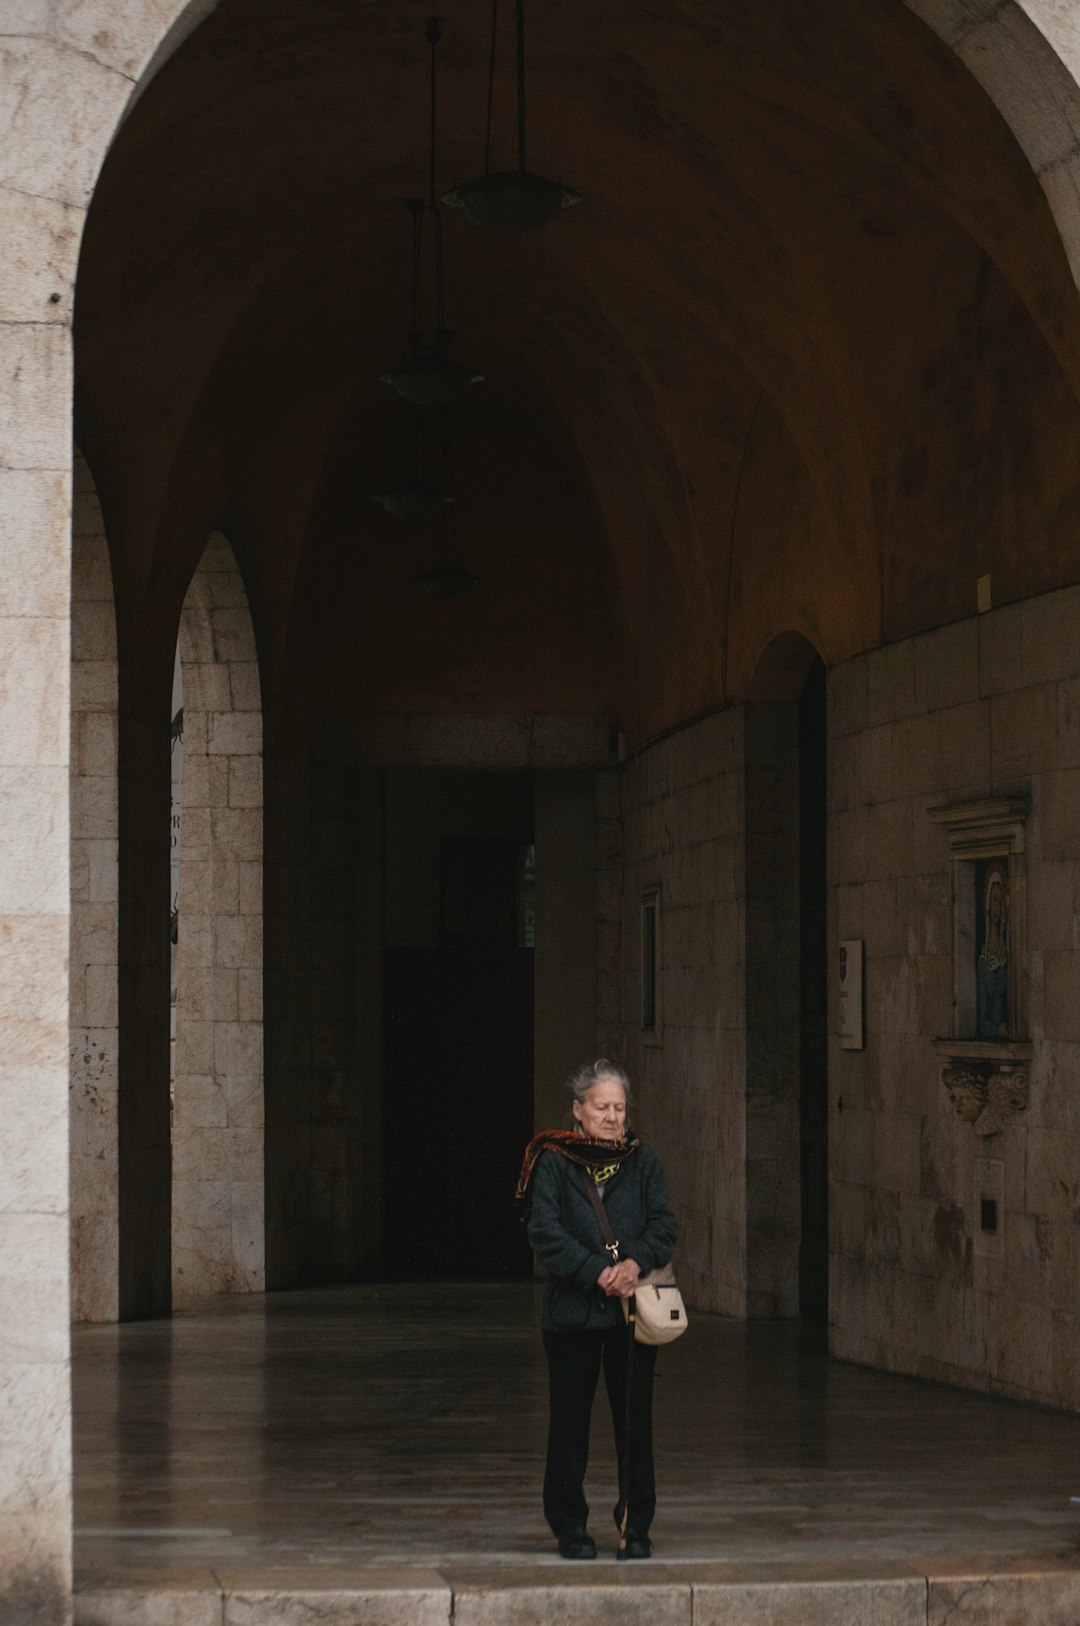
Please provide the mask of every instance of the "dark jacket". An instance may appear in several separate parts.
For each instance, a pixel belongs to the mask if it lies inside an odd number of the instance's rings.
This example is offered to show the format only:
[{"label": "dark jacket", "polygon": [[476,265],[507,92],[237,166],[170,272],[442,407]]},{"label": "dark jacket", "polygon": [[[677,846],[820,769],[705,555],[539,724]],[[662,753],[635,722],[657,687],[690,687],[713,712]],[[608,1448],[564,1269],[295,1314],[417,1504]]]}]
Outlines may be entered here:
[{"label": "dark jacket", "polygon": [[[598,1276],[610,1262],[597,1217],[584,1182],[589,1177],[580,1167],[552,1151],[542,1153],[532,1177],[528,1236],[536,1256],[550,1274],[543,1298],[542,1325],[546,1331],[573,1330],[601,1331],[624,1321],[621,1299],[607,1296],[596,1286]],[[622,1259],[633,1258],[644,1274],[670,1261],[678,1225],[670,1208],[660,1159],[653,1149],[641,1144],[605,1187],[603,1200]]]}]

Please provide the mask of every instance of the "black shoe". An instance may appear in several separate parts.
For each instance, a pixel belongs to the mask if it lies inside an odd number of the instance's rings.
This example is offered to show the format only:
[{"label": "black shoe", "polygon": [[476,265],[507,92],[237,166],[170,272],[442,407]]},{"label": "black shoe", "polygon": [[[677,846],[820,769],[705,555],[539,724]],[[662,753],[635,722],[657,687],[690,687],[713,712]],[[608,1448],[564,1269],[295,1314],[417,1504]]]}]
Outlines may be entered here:
[{"label": "black shoe", "polygon": [[651,1541],[647,1535],[628,1530],[626,1536],[625,1546],[619,1546],[616,1554],[617,1560],[646,1559],[651,1558],[652,1552]]},{"label": "black shoe", "polygon": [[558,1535],[558,1551],[562,1558],[572,1560],[590,1560],[596,1558],[597,1552],[595,1543],[583,1527],[575,1527]]}]

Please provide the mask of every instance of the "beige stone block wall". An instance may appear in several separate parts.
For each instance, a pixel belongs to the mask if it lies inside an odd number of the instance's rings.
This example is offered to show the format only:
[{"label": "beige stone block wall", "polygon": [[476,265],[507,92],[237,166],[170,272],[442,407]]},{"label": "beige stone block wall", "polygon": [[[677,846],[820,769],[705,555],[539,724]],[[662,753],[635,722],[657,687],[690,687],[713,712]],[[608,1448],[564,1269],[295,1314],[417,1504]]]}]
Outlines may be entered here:
[{"label": "beige stone block wall", "polygon": [[[642,1133],[661,1151],[680,1221],[679,1272],[690,1301],[703,1309],[741,1315],[746,1311],[745,1056],[743,849],[743,713],[733,709],[704,720],[649,747],[626,766],[619,796],[613,779],[599,776],[601,1031],[625,1057],[638,1092],[633,1114]],[[652,887],[660,891],[658,1043],[642,1032],[641,1021],[641,898]]]},{"label": "beige stone block wall", "polygon": [[83,456],[76,452],[72,535],[71,754],[70,1100],[72,1316],[76,1320],[111,1321],[118,1315],[117,963],[118,833],[117,784],[117,658],[115,612],[106,532],[92,476]]},{"label": "beige stone block wall", "polygon": [[[1080,1324],[1080,1094],[1080,999],[1080,589],[1071,589],[994,612],[859,658],[829,673],[831,940],[862,937],[866,946],[867,1043],[862,1053],[830,1048],[831,1342],[836,1354],[877,1365],[1074,1408],[1080,1407],[1080,1368],[1074,1351]],[[1031,796],[1027,835],[1027,977],[1032,1060],[1029,1104],[997,1137],[980,1139],[953,1111],[930,1040],[950,1032],[952,990],[949,846],[946,834],[926,811],[935,803],[1018,793]],[[976,1257],[975,1158],[999,1159],[1004,1168],[1003,1257]]]},{"label": "beige stone block wall", "polygon": [[184,603],[179,633],[184,695],[184,753],[182,791],[173,1124],[173,1296],[177,1304],[215,1292],[260,1291],[264,1285],[262,918],[262,724],[254,635],[242,578],[227,540],[211,536]]}]

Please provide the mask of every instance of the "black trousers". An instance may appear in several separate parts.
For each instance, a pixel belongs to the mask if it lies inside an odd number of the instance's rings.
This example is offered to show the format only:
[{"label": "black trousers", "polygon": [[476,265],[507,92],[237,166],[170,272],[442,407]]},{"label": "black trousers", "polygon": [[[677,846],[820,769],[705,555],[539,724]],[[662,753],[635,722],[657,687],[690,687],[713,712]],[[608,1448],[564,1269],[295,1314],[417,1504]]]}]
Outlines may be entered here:
[{"label": "black trousers", "polygon": [[[543,1496],[545,1517],[556,1536],[586,1524],[589,1511],[583,1488],[588,1459],[590,1418],[601,1366],[610,1405],[621,1481],[626,1437],[626,1400],[629,1334],[624,1325],[609,1330],[544,1332],[543,1340],[548,1362],[550,1407],[548,1442]],[[655,1510],[655,1474],[652,1441],[652,1403],[656,1348],[635,1343],[631,1368],[628,1528],[642,1535],[650,1529]],[[622,1520],[621,1496],[613,1511],[617,1529]]]}]

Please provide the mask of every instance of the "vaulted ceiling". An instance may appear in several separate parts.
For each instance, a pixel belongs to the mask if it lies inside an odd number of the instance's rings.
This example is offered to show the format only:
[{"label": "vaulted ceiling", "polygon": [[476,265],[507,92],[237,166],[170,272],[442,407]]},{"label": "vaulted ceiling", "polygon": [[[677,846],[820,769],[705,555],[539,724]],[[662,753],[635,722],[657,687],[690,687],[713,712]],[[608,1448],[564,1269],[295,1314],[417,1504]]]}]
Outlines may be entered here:
[{"label": "vaulted ceiling", "polygon": [[[585,201],[534,235],[500,238],[446,214],[448,315],[457,353],[490,380],[456,428],[458,549],[481,582],[466,598],[435,603],[411,579],[432,561],[430,532],[394,526],[364,496],[393,463],[394,398],[377,376],[402,357],[407,320],[408,217],[402,200],[423,190],[427,157],[425,8],[367,0],[224,0],[154,79],[115,139],[89,214],[76,303],[78,429],[105,503],[121,610],[169,629],[208,532],[221,525],[235,541],[257,609],[266,673],[307,717],[354,711],[598,711],[621,723],[634,740],[748,691],[759,654],[778,633],[801,632],[831,664],[873,644],[973,612],[976,576],[991,574],[998,603],[1078,577],[1080,324],[1075,290],[1039,186],[1010,132],[965,69],[910,13],[883,0],[649,0],[529,7],[529,166],[575,186]],[[489,4],[458,0],[441,45],[440,190],[481,169]],[[509,17],[496,99],[496,159],[514,161]]]}]

